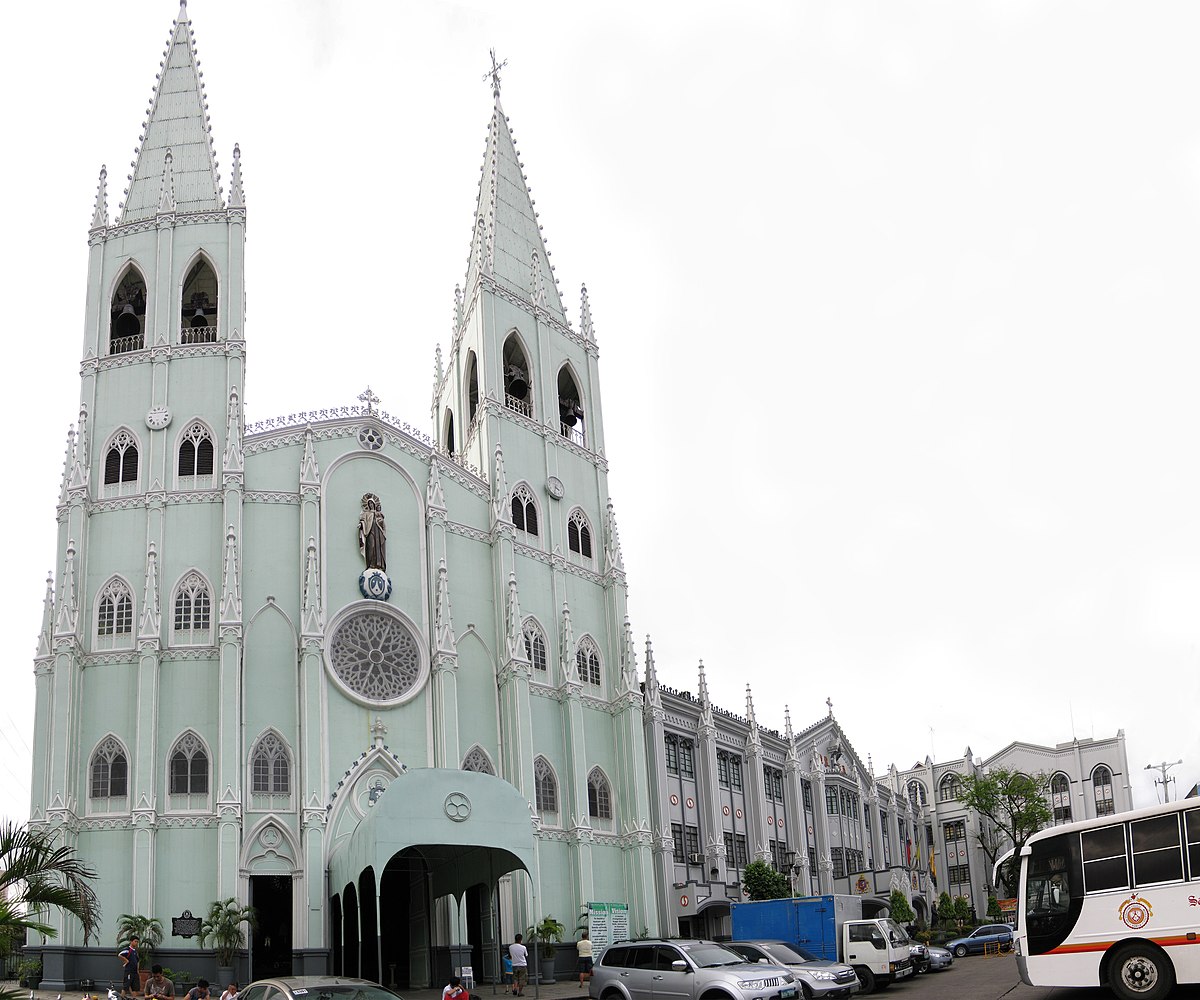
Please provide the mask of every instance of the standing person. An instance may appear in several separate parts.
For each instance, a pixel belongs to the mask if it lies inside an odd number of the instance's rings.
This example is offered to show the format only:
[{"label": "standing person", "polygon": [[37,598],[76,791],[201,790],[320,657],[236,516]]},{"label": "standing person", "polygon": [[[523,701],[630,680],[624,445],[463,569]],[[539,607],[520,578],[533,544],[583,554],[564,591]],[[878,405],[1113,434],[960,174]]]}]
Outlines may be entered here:
[{"label": "standing person", "polygon": [[209,982],[202,978],[197,981],[197,985],[186,994],[187,1000],[209,1000]]},{"label": "standing person", "polygon": [[587,931],[583,931],[580,939],[577,944],[579,982],[579,988],[583,987],[585,979],[590,979],[593,973],[593,946]]},{"label": "standing person", "polygon": [[504,994],[508,994],[512,991],[513,977],[513,966],[511,958],[506,951],[502,956],[502,980],[505,987]]},{"label": "standing person", "polygon": [[132,997],[136,995],[140,987],[139,967],[140,959],[138,951],[139,939],[136,935],[131,937],[128,946],[117,953],[122,962],[122,982],[121,989],[123,997]]},{"label": "standing person", "polygon": [[519,933],[515,935],[514,942],[509,948],[509,954],[513,969],[513,996],[522,996],[528,981],[528,949],[522,944],[523,936]]},{"label": "standing person", "polygon": [[147,1000],[169,1000],[174,997],[174,987],[172,981],[164,976],[162,964],[154,963],[151,969],[151,974],[147,981],[144,993]]}]

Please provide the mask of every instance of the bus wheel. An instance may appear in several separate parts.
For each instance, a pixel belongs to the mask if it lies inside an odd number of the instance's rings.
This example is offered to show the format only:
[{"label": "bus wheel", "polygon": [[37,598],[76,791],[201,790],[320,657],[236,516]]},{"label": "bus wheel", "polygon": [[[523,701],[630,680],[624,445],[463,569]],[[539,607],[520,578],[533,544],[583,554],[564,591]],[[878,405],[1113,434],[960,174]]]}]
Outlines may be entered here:
[{"label": "bus wheel", "polygon": [[1121,947],[1113,954],[1108,971],[1109,986],[1116,995],[1127,1000],[1155,1000],[1166,997],[1173,988],[1175,976],[1171,962],[1159,948],[1143,943],[1133,943]]}]

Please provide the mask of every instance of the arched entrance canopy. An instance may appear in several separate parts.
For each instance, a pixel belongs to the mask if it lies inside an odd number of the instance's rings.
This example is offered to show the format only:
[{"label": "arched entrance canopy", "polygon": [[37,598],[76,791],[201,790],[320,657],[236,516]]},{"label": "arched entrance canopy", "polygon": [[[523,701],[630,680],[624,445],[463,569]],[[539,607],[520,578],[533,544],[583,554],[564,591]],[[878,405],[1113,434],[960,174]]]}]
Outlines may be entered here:
[{"label": "arched entrance canopy", "polygon": [[407,850],[421,856],[428,866],[433,898],[450,894],[459,897],[474,884],[493,884],[498,877],[512,871],[533,869],[534,845],[529,804],[509,782],[487,774],[450,769],[428,768],[408,771],[392,781],[329,864],[330,886],[334,892],[353,882],[369,867],[381,874],[395,856]]}]

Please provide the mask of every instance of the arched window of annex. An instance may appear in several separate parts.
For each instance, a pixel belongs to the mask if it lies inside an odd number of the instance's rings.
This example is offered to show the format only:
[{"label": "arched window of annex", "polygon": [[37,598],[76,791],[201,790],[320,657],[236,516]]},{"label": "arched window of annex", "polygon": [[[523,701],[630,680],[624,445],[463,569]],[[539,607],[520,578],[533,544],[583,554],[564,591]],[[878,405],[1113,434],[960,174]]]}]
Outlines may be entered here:
[{"label": "arched window of annex", "polygon": [[128,753],[123,744],[112,734],[108,734],[98,744],[91,755],[89,769],[89,812],[123,812],[128,810]]},{"label": "arched window of annex", "polygon": [[145,345],[147,302],[147,286],[141,271],[130,261],[115,286],[110,305],[110,320],[108,354],[115,355],[143,349]]},{"label": "arched window of annex", "polygon": [[577,444],[586,447],[586,433],[582,393],[569,365],[564,364],[559,370],[557,384],[560,427],[560,434]]},{"label": "arched window of annex", "polygon": [[1070,783],[1069,777],[1064,772],[1057,772],[1051,777],[1050,786],[1051,805],[1053,812],[1053,821],[1055,825],[1070,822],[1072,817]]},{"label": "arched window of annex", "polygon": [[124,579],[114,575],[98,592],[96,603],[96,626],[94,650],[108,650],[132,646],[134,614],[133,590]]},{"label": "arched window of annex", "polygon": [[527,417],[533,417],[533,398],[531,370],[527,355],[517,331],[513,330],[505,340],[502,355],[503,376],[505,391],[505,407]]},{"label": "arched window of annex", "polygon": [[181,321],[180,344],[215,343],[218,338],[218,283],[215,270],[206,257],[200,255],[188,267],[181,294]]},{"label": "arched window of annex", "polygon": [[172,645],[209,645],[212,641],[212,590],[206,579],[196,570],[190,570],[180,581],[175,590],[172,606]]},{"label": "arched window of annex", "polygon": [[190,811],[205,810],[209,808],[209,767],[210,757],[208,749],[200,737],[193,730],[188,730],[177,739],[168,754],[168,808],[172,810]]},{"label": "arched window of annex", "polygon": [[473,424],[478,410],[479,400],[479,388],[478,365],[475,353],[472,349],[468,353],[466,363],[466,380],[465,384],[467,400],[468,424],[468,435]]},{"label": "arched window of annex", "polygon": [[601,826],[610,827],[612,823],[614,811],[611,784],[601,768],[597,766],[590,771],[587,781],[588,787],[588,800],[589,816],[594,820],[598,820]]},{"label": "arched window of annex", "polygon": [[495,769],[489,756],[477,743],[464,756],[461,769],[465,771],[471,771],[495,776]]},{"label": "arched window of annex", "polygon": [[908,783],[908,794],[910,802],[915,810],[927,804],[927,795],[925,787],[923,783],[916,779],[911,779]]},{"label": "arched window of annex", "polygon": [[1096,817],[1112,815],[1116,813],[1111,769],[1107,765],[1099,764],[1092,771],[1092,783]]},{"label": "arched window of annex", "polygon": [[453,410],[447,409],[445,415],[442,438],[444,448],[447,454],[451,456],[455,455],[454,420]]},{"label": "arched window of annex", "polygon": [[535,495],[527,483],[523,482],[517,484],[512,493],[511,506],[512,521],[517,530],[535,539],[539,535],[538,516],[538,508]]},{"label": "arched window of annex", "polygon": [[589,520],[580,507],[575,507],[568,516],[567,527],[568,550],[570,554],[576,557],[575,561],[583,563],[592,561],[593,555],[593,533]]},{"label": "arched window of annex", "polygon": [[548,682],[547,644],[544,632],[534,617],[527,617],[523,624],[523,633],[526,656],[531,665],[533,679],[542,682]]},{"label": "arched window of annex", "polygon": [[213,488],[215,464],[215,452],[213,435],[210,429],[201,421],[197,419],[188,424],[178,438],[177,461],[176,465],[177,477],[176,485],[178,490],[205,490]]},{"label": "arched window of annex", "polygon": [[139,450],[137,437],[127,428],[122,427],[115,431],[106,444],[104,451],[103,489],[102,494],[103,498],[113,498],[137,494],[139,487]]},{"label": "arched window of annex", "polygon": [[597,645],[591,637],[585,635],[579,641],[576,652],[576,665],[580,682],[600,688],[602,675],[600,654]]},{"label": "arched window of annex", "polygon": [[250,761],[251,772],[250,777],[251,791],[259,808],[271,807],[290,796],[292,771],[291,756],[286,742],[276,730],[268,729],[257,740],[252,751]]},{"label": "arched window of annex", "polygon": [[534,767],[535,789],[535,807],[541,818],[542,822],[553,825],[557,824],[558,806],[558,782],[552,766],[544,756],[539,755],[535,758]]},{"label": "arched window of annex", "polygon": [[962,794],[962,786],[960,776],[954,773],[949,773],[942,778],[939,784],[939,801],[952,801],[960,799]]}]

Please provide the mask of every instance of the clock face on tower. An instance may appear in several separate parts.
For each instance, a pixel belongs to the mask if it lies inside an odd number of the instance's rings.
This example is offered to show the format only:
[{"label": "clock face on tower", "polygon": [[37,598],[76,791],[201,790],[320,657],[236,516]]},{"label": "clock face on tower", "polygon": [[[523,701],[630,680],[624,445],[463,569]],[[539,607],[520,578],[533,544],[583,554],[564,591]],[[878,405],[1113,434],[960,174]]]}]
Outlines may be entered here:
[{"label": "clock face on tower", "polygon": [[155,430],[163,429],[168,426],[171,420],[171,413],[168,407],[161,405],[155,405],[146,413],[145,422],[148,428]]},{"label": "clock face on tower", "polygon": [[556,500],[562,498],[565,493],[565,487],[561,480],[554,476],[552,476],[547,479],[546,488],[548,495]]}]

